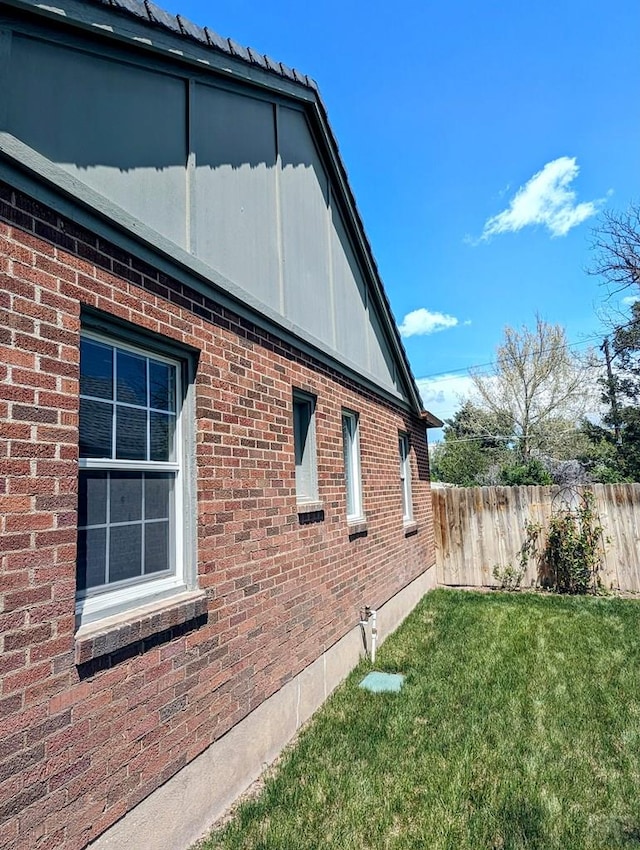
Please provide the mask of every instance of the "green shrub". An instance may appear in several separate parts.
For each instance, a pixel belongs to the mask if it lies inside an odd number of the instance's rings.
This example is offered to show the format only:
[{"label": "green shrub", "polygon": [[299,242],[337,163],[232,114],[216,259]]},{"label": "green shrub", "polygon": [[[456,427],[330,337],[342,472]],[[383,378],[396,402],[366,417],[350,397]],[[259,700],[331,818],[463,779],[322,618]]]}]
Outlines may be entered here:
[{"label": "green shrub", "polygon": [[510,563],[503,567],[498,564],[494,565],[492,573],[494,577],[500,582],[501,589],[512,591],[518,590],[520,586],[526,570],[526,566],[515,567]]},{"label": "green shrub", "polygon": [[592,493],[586,492],[576,508],[566,507],[554,513],[550,519],[546,545],[542,559],[543,583],[559,593],[578,594],[585,594],[590,591],[596,592],[600,586],[599,574],[603,553],[603,529],[594,511],[595,500]]},{"label": "green shrub", "polygon": [[516,464],[503,467],[500,472],[500,482],[506,486],[549,485],[553,483],[552,479],[548,471],[539,460],[532,458],[525,463],[521,464]]}]

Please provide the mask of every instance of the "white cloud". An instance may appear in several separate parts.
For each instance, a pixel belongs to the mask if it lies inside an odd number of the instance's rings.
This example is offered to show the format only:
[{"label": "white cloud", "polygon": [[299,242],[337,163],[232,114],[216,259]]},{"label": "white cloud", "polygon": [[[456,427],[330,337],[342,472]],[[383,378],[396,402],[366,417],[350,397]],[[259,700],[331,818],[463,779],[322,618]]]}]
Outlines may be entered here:
[{"label": "white cloud", "polygon": [[628,306],[630,306],[640,300],[640,296],[638,295],[630,295],[632,296],[627,296],[621,299],[622,303]]},{"label": "white cloud", "polygon": [[[460,407],[464,399],[473,395],[474,385],[471,378],[466,374],[455,375],[451,374],[430,378],[418,378],[417,383],[425,408],[443,420],[451,418]],[[430,432],[430,441],[434,433]]]},{"label": "white cloud", "polygon": [[449,328],[456,326],[458,323],[458,319],[452,316],[438,312],[432,312],[424,308],[420,308],[406,314],[399,327],[400,334],[404,337],[426,335]]},{"label": "white cloud", "polygon": [[573,228],[597,213],[600,200],[576,203],[576,193],[570,187],[580,170],[575,157],[564,156],[549,162],[516,192],[506,209],[486,221],[481,238],[486,241],[494,235],[510,232],[516,232],[527,226],[542,225],[546,227],[553,237],[564,236]]}]

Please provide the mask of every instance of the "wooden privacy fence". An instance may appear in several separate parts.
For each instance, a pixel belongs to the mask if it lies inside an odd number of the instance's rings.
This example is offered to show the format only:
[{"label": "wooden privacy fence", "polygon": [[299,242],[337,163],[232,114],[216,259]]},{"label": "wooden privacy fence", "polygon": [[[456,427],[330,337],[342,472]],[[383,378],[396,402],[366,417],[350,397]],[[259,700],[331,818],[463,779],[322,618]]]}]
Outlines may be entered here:
[{"label": "wooden privacy fence", "polygon": [[[432,491],[438,577],[439,584],[455,586],[495,586],[500,583],[493,576],[493,566],[519,565],[519,554],[526,537],[525,523],[530,520],[547,528],[550,515],[568,499],[577,499],[589,489],[595,496],[594,512],[602,524],[605,550],[601,579],[604,587],[640,593],[640,484],[608,485],[597,484],[570,490],[554,486],[451,488],[434,485]],[[537,561],[531,558],[522,583],[523,588],[537,583]]]}]

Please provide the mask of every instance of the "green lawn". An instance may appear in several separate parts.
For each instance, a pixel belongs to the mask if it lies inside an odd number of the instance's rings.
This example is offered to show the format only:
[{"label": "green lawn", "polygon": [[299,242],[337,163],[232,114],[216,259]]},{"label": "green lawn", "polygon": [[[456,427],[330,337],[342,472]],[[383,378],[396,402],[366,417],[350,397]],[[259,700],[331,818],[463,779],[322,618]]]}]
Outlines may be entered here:
[{"label": "green lawn", "polygon": [[381,647],[376,668],[407,673],[402,694],[370,694],[357,687],[369,667],[364,661],[320,712],[283,759],[259,798],[243,804],[234,820],[207,840],[205,850],[333,850],[372,850],[398,848],[426,850],[468,850],[534,848],[545,850],[640,848],[640,603],[610,598],[566,598],[529,594],[481,594],[440,590],[428,595],[399,631]]}]

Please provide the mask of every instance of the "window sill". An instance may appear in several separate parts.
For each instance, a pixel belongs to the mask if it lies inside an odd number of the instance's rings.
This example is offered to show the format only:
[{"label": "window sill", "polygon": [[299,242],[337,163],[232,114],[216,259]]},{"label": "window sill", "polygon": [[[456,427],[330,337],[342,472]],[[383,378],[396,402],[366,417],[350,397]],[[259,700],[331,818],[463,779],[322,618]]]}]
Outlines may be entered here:
[{"label": "window sill", "polygon": [[297,513],[300,514],[315,513],[323,510],[323,501],[309,501],[307,502],[297,502]]},{"label": "window sill", "polygon": [[418,533],[419,527],[417,522],[413,520],[409,520],[404,522],[403,527],[405,537],[409,537]]},{"label": "window sill", "polygon": [[323,522],[325,517],[323,502],[319,501],[310,502],[298,502],[296,508],[300,525],[301,524],[310,524],[318,522]]},{"label": "window sill", "polygon": [[207,596],[204,591],[183,592],[176,596],[117,615],[110,616],[99,621],[82,626],[75,634],[75,664],[79,666],[115,652],[187,623],[206,617],[208,606]]},{"label": "window sill", "polygon": [[350,538],[352,538],[366,535],[368,532],[368,524],[367,519],[363,517],[358,519],[348,520],[348,534]]}]

